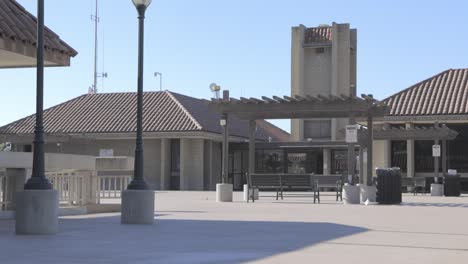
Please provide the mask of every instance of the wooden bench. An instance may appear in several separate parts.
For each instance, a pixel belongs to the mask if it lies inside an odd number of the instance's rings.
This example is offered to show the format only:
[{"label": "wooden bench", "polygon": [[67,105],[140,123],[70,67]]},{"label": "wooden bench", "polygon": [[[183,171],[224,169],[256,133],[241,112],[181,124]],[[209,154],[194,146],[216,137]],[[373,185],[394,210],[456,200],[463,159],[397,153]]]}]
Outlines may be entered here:
[{"label": "wooden bench", "polygon": [[[325,188],[331,188],[335,189],[336,195],[336,201],[341,200],[342,202],[342,191],[344,182],[343,180],[343,176],[341,175],[315,175],[314,177],[317,182],[317,188],[319,193],[321,190]],[[320,192],[319,195],[320,197]]]},{"label": "wooden bench", "polygon": [[283,191],[309,191],[313,192],[314,199],[314,203],[319,199],[318,195],[316,182],[314,178],[313,174],[250,174],[249,177],[249,193],[248,202],[251,198],[253,202],[255,201],[254,194],[254,189],[263,190],[276,191],[276,200],[284,198]]}]

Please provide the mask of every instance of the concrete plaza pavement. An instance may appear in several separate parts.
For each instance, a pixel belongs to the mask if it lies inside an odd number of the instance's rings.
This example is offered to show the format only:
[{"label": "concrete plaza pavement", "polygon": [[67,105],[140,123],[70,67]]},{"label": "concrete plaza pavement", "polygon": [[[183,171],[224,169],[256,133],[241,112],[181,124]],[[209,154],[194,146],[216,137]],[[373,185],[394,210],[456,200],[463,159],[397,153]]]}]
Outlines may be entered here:
[{"label": "concrete plaza pavement", "polygon": [[[215,203],[215,192],[156,192],[156,224],[151,226],[120,225],[120,214],[109,214],[61,217],[60,222],[60,233],[55,236],[15,236],[13,220],[0,220],[0,263],[201,263],[388,263],[465,263],[468,259],[468,197],[433,197],[426,195],[404,195],[404,202],[401,206],[359,205],[343,205],[335,201],[332,192],[322,196],[322,204],[312,204],[312,197],[286,197],[280,202],[271,197],[263,197],[254,203],[242,202],[242,193],[235,193],[234,203]],[[108,200],[112,203],[120,200]]]}]

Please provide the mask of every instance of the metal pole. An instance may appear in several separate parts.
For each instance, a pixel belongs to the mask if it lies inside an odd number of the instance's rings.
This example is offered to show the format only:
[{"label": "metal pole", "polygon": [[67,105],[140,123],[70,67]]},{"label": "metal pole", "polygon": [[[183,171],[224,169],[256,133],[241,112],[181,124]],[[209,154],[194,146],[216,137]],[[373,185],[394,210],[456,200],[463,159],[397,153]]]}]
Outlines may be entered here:
[{"label": "metal pole", "polygon": [[160,91],[162,91],[162,73],[160,73]]},{"label": "metal pole", "polygon": [[[355,163],[356,159],[355,154],[355,145],[354,143],[350,143],[348,144],[347,157],[347,163],[348,177],[351,176],[350,179],[350,184],[354,185],[355,181]],[[349,125],[356,125],[355,119],[353,114],[351,114],[349,120]]]},{"label": "metal pole", "polygon": [[138,64],[138,81],[137,104],[137,126],[136,141],[134,171],[134,175],[133,179],[129,185],[128,185],[127,189],[132,190],[147,190],[148,188],[143,176],[144,165],[143,144],[143,139],[142,135],[143,125],[142,127],[143,119],[143,65],[144,43],[144,22],[146,7],[142,5],[142,6],[137,7],[139,18],[138,16],[139,21]]},{"label": "metal pole", "polygon": [[228,137],[229,139],[228,130],[228,115],[224,113],[222,118],[227,121],[225,121],[225,125],[223,127],[223,141],[222,148],[223,154],[222,152],[223,157],[222,168],[222,183],[228,183],[229,163],[229,145],[228,147],[229,142]]},{"label": "metal pole", "polygon": [[365,182],[367,186],[371,186],[372,184],[373,170],[373,119],[371,111],[369,111],[367,120],[368,128],[368,134],[367,157],[367,178]]},{"label": "metal pole", "polygon": [[442,171],[443,175],[448,172],[447,169],[447,142],[448,141],[444,140],[442,142]]},{"label": "metal pole", "polygon": [[98,28],[98,24],[99,20],[98,15],[98,0],[96,0],[95,7],[95,14],[94,18],[95,26],[95,43],[94,62],[94,67],[93,86],[93,93],[97,93],[97,66],[98,54],[97,56],[98,48],[98,31],[97,33]]},{"label": "metal pole", "polygon": [[28,180],[24,186],[24,189],[31,190],[45,190],[52,189],[52,185],[45,175],[44,139],[43,114],[43,99],[44,77],[44,4],[44,0],[38,0],[37,30],[37,80],[36,87],[37,91],[36,98],[36,119],[35,134],[33,143],[34,147],[33,160],[32,177]]},{"label": "metal pole", "polygon": [[256,121],[254,120],[250,120],[249,123],[249,151],[248,155],[249,165],[248,167],[249,171],[249,178],[251,174],[255,173],[255,137],[256,125]]}]

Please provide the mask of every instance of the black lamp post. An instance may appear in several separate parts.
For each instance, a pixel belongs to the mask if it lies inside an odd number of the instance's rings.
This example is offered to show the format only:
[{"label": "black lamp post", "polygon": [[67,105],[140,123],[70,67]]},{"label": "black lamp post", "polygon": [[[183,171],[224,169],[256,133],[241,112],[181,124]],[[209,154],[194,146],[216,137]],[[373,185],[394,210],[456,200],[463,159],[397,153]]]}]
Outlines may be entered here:
[{"label": "black lamp post", "polygon": [[37,82],[36,87],[37,91],[36,98],[36,118],[35,135],[33,143],[34,147],[33,160],[33,169],[31,178],[28,180],[24,186],[24,190],[47,190],[52,189],[52,185],[45,175],[44,139],[43,116],[43,100],[44,78],[44,4],[44,0],[38,0],[37,31],[37,41],[36,45],[37,51]]},{"label": "black lamp post", "polygon": [[127,189],[132,190],[147,190],[148,186],[145,181],[143,175],[143,158],[143,141],[142,134],[143,126],[142,128],[143,118],[143,65],[144,43],[144,24],[145,12],[147,8],[150,4],[152,0],[132,0],[138,12],[139,26],[138,58],[138,80],[137,103],[137,124],[136,147],[135,152],[134,175],[133,179],[128,186]]}]

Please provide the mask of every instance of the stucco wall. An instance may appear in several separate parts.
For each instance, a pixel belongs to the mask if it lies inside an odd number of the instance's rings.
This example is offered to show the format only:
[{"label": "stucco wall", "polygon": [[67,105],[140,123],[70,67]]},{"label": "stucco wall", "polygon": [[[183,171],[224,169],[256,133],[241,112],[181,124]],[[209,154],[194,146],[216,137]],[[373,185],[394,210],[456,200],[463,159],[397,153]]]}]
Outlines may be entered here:
[{"label": "stucco wall", "polygon": [[180,174],[180,190],[197,190],[199,191],[204,189],[204,139],[181,139],[180,164],[181,169]]},{"label": "stucco wall", "polygon": [[[135,140],[127,139],[121,139],[119,140],[95,140],[91,141],[69,142],[62,143],[60,150],[55,143],[46,144],[45,147],[46,152],[53,153],[57,153],[61,150],[61,153],[70,153],[84,155],[99,156],[99,149],[113,149],[114,156],[125,156],[134,157],[135,144]],[[161,158],[161,146],[160,139],[144,139],[144,176],[150,186],[155,189],[159,189],[161,181],[160,178]]]},{"label": "stucco wall", "polygon": [[[391,166],[390,161],[390,145],[388,140],[374,140],[373,143],[373,167],[376,168],[380,167],[383,168],[389,167]],[[374,171],[373,169],[374,173],[375,175],[375,169]]]}]

